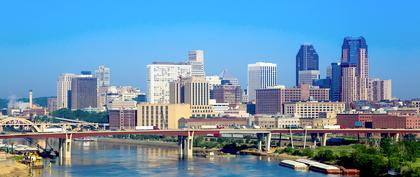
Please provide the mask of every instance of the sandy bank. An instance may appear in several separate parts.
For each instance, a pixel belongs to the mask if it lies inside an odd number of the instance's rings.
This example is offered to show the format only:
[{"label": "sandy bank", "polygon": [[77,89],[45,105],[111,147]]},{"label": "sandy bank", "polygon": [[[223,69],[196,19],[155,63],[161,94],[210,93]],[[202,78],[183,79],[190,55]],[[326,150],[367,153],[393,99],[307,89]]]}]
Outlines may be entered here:
[{"label": "sandy bank", "polygon": [[29,177],[29,169],[27,166],[17,162],[13,159],[7,159],[9,160],[0,161],[0,176],[3,177]]}]

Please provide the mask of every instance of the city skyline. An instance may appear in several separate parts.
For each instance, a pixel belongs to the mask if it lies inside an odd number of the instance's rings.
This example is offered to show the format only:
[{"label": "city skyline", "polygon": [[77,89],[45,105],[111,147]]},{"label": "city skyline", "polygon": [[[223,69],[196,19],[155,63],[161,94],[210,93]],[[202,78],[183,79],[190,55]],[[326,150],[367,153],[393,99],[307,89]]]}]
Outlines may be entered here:
[{"label": "city skyline", "polygon": [[[147,72],[146,65],[156,61],[188,61],[187,50],[202,49],[205,53],[206,75],[214,75],[226,68],[239,79],[242,88],[246,88],[247,64],[263,61],[278,64],[278,84],[293,86],[295,81],[294,65],[296,52],[301,44],[308,42],[313,44],[319,56],[321,78],[325,77],[325,70],[330,63],[340,61],[342,39],[347,36],[364,36],[369,44],[369,69],[371,78],[391,79],[393,83],[393,96],[404,99],[420,97],[415,89],[420,85],[420,81],[407,79],[417,75],[416,68],[420,67],[416,61],[420,44],[415,32],[420,28],[413,24],[420,20],[410,10],[415,6],[411,3],[403,4],[383,3],[383,9],[376,10],[374,15],[369,9],[375,8],[375,3],[365,2],[363,7],[348,4],[344,5],[329,1],[331,13],[337,13],[337,17],[330,17],[319,9],[315,9],[313,15],[317,20],[308,23],[321,27],[312,26],[313,30],[305,29],[294,22],[304,18],[308,13],[299,14],[286,8],[298,6],[302,1],[288,4],[269,2],[279,9],[256,3],[256,9],[251,8],[255,3],[242,4],[228,13],[226,6],[219,10],[221,14],[214,17],[208,11],[216,8],[215,4],[205,4],[210,7],[202,10],[206,13],[198,14],[196,18],[189,17],[189,13],[181,13],[176,19],[160,15],[143,17],[145,12],[137,14],[135,6],[143,10],[144,7],[133,2],[117,6],[117,7],[134,5],[123,12],[111,8],[112,3],[106,3],[92,13],[96,15],[84,20],[77,16],[73,17],[69,11],[80,3],[84,5],[81,14],[89,16],[90,12],[85,11],[95,4],[76,2],[59,14],[57,10],[63,10],[61,6],[56,9],[57,17],[48,17],[47,13],[39,13],[32,24],[23,18],[36,11],[25,9],[34,6],[43,9],[39,4],[6,3],[1,7],[20,6],[22,10],[28,10],[23,16],[4,8],[0,13],[3,16],[11,16],[0,27],[0,58],[3,68],[0,73],[3,77],[0,92],[0,98],[6,98],[10,96],[25,97],[28,90],[33,89],[35,97],[56,95],[56,80],[61,73],[78,73],[82,70],[95,70],[101,63],[112,69],[112,85],[132,85],[146,91],[147,86],[146,79]],[[365,10],[364,19],[360,20],[359,16],[352,17],[343,13],[355,7]],[[389,9],[404,11],[398,14],[386,14]],[[68,21],[54,26],[58,17]],[[136,16],[117,23],[121,17]],[[240,20],[236,14],[245,15],[246,21]],[[159,12],[166,10],[170,13],[174,11],[165,6]],[[267,12],[260,14],[258,9],[267,8]],[[287,15],[294,15],[293,21],[286,19]],[[151,3],[143,6],[149,6],[157,8],[157,4]],[[69,25],[76,25],[69,30],[62,30]],[[327,2],[316,3],[306,2],[317,6]],[[348,18],[348,25],[339,20]],[[105,15],[105,19],[101,20],[97,15]],[[115,10],[110,14],[104,14],[108,10]],[[226,17],[226,20],[217,21],[220,17]],[[179,8],[184,11],[190,6]],[[374,23],[367,28],[366,23]],[[58,5],[50,2],[54,8]],[[249,13],[241,12],[245,8]],[[411,19],[401,21],[397,19]],[[182,23],[175,23],[180,19]],[[108,27],[106,22],[111,22]],[[225,62],[224,66],[219,64]]]}]

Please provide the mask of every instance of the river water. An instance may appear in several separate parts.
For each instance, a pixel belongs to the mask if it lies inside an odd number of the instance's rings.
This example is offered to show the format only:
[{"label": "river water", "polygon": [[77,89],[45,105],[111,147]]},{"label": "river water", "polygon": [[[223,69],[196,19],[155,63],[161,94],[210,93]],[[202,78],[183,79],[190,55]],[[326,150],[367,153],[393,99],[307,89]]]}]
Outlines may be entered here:
[{"label": "river water", "polygon": [[72,154],[71,161],[67,160],[65,165],[59,165],[58,162],[54,163],[49,168],[46,161],[46,168],[33,171],[33,176],[40,177],[101,177],[134,176],[179,177],[189,177],[220,176],[227,177],[242,176],[257,177],[261,176],[268,177],[290,177],[294,176],[323,177],[328,176],[323,174],[314,172],[298,172],[292,169],[286,168],[278,165],[278,161],[272,159],[248,155],[244,155],[235,157],[217,157],[213,158],[195,157],[189,160],[185,160],[179,159],[176,148],[150,146],[99,142],[74,142],[72,148]]}]

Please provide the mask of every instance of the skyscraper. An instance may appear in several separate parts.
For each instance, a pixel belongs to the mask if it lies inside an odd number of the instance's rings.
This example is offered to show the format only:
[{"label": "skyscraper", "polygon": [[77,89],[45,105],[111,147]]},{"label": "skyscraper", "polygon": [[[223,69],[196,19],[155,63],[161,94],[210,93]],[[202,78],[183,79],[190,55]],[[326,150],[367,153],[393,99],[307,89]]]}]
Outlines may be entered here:
[{"label": "skyscraper", "polygon": [[93,77],[91,76],[93,75],[83,75],[72,79],[71,88],[71,106],[72,110],[82,109],[87,108],[97,108],[97,78]]},{"label": "skyscraper", "polygon": [[296,56],[296,86],[298,86],[300,82],[298,81],[300,80],[299,75],[299,71],[313,70],[317,70],[319,73],[319,57],[316,51],[313,46],[314,45],[308,44],[302,44]]},{"label": "skyscraper", "polygon": [[57,81],[57,109],[68,108],[72,106],[70,105],[68,105],[69,99],[72,99],[68,97],[68,93],[71,89],[71,83],[73,78],[77,77],[77,75],[73,74],[65,73],[60,76]]},{"label": "skyscraper", "polygon": [[341,64],[339,63],[332,63],[331,66],[331,80],[330,97],[331,101],[340,101],[341,99],[341,83],[342,85],[341,81],[342,77],[341,72]]},{"label": "skyscraper", "polygon": [[104,65],[100,65],[98,69],[95,72],[95,77],[97,78],[98,82],[97,84],[98,88],[101,87],[109,87],[110,85],[110,68],[105,67]]},{"label": "skyscraper", "polygon": [[171,82],[175,81],[181,77],[191,77],[191,65],[184,63],[160,62],[155,62],[147,66],[148,72],[148,76],[147,80],[148,84],[148,95],[147,93],[148,98],[147,100],[152,103],[169,103],[170,98],[170,94],[169,92],[170,88],[169,86]]},{"label": "skyscraper", "polygon": [[248,64],[248,90],[247,88],[248,94],[248,101],[252,101],[256,99],[256,90],[259,89],[265,89],[265,88],[277,85],[277,64],[261,62],[258,62],[254,64]]},{"label": "skyscraper", "polygon": [[192,76],[197,77],[205,77],[204,64],[204,51],[202,50],[192,50],[188,52],[189,63],[192,68]]},{"label": "skyscraper", "polygon": [[110,85],[110,68],[105,67],[104,65],[100,65],[98,69],[95,72],[95,77],[97,78],[98,96],[98,104],[97,102],[98,108],[105,109],[106,103],[106,97],[108,88]]},{"label": "skyscraper", "polygon": [[342,53],[341,62],[350,64],[355,65],[356,69],[357,84],[356,89],[356,100],[369,100],[368,88],[369,82],[368,53],[366,41],[363,37],[356,37],[358,38],[350,37],[346,37],[343,42],[342,49]]},{"label": "skyscraper", "polygon": [[356,65],[345,63],[346,64],[341,64],[341,100],[346,103],[348,104],[354,101],[358,100],[358,96],[357,89],[358,86],[357,81],[357,69]]}]

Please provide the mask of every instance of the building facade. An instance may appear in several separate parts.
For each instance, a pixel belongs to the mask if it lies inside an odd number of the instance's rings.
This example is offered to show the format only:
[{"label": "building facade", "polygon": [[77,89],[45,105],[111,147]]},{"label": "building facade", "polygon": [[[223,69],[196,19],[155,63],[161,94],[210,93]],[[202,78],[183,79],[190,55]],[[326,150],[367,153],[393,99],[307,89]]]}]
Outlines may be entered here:
[{"label": "building facade", "polygon": [[214,129],[214,127],[219,128],[235,128],[245,126],[249,125],[248,124],[248,119],[244,118],[194,118],[190,119],[180,119],[179,122],[179,128],[198,129],[204,129],[209,128]]},{"label": "building facade", "polygon": [[254,64],[248,64],[248,86],[247,90],[248,94],[248,101],[254,101],[256,98],[256,90],[259,89],[263,89],[277,85],[277,64],[260,62],[258,62]]},{"label": "building facade", "polygon": [[195,117],[211,117],[216,116],[210,103],[210,88],[208,82],[202,77],[190,77],[188,78],[181,78],[176,81],[170,83],[170,104],[187,104],[191,106],[192,116]]},{"label": "building facade", "polygon": [[256,111],[257,114],[283,114],[283,104],[288,102],[309,101],[307,100],[320,101],[329,101],[329,89],[316,87],[307,84],[303,84],[298,87],[290,88],[286,88],[283,86],[278,86],[270,88],[257,90]]},{"label": "building facade", "polygon": [[341,101],[346,103],[349,104],[353,102],[354,101],[359,100],[360,97],[359,97],[357,92],[358,88],[357,78],[356,71],[357,69],[355,65],[346,63],[341,65],[342,67],[342,73],[341,82],[342,80],[341,87]]},{"label": "building facade", "polygon": [[274,116],[268,115],[259,115],[254,117],[254,125],[257,125],[261,127],[261,128],[272,129],[281,128],[279,129],[294,128],[299,128],[300,126],[300,120],[299,118],[283,115],[278,115]]},{"label": "building facade", "polygon": [[228,103],[229,105],[229,107],[235,107],[240,104],[241,104],[242,96],[242,91],[240,86],[238,85],[222,85],[218,86],[215,86],[214,89],[214,99],[215,99],[217,103]]},{"label": "building facade", "polygon": [[111,130],[134,130],[137,124],[137,110],[135,109],[113,109],[108,111],[109,115],[109,126]]},{"label": "building facade", "polygon": [[77,77],[78,75],[67,73],[61,75],[60,76],[57,81],[57,108],[59,109],[72,107],[70,106],[72,105],[68,105],[69,99],[68,94],[71,89],[72,85],[72,79]]},{"label": "building facade", "polygon": [[105,109],[106,103],[106,97],[108,88],[111,84],[110,83],[110,79],[111,73],[110,68],[105,67],[104,65],[100,65],[96,71],[95,72],[95,76],[97,79],[97,85],[98,89],[97,91],[98,95],[97,98],[98,96],[97,102],[98,108]]},{"label": "building facade", "polygon": [[89,75],[83,75],[85,76],[81,76],[72,79],[71,96],[71,106],[72,110],[82,109],[87,108],[97,108],[97,80],[96,78]]},{"label": "building facade", "polygon": [[191,117],[191,112],[190,105],[186,104],[160,104],[142,103],[137,105],[137,126],[140,127],[148,126],[152,126],[156,127],[160,129],[178,129],[179,125],[178,122],[181,118],[188,119]]},{"label": "building facade", "polygon": [[384,100],[392,100],[392,84],[391,80],[383,80],[375,79],[371,81],[371,90],[372,96],[371,100],[377,102]]},{"label": "building facade", "polygon": [[318,70],[303,70],[298,72],[298,76],[299,80],[298,81],[298,85],[306,84],[313,85],[313,82],[320,79],[320,71]]},{"label": "building facade", "polygon": [[147,93],[148,98],[147,100],[152,103],[169,103],[170,97],[170,92],[169,94],[170,86],[170,82],[175,81],[181,77],[191,77],[191,65],[184,63],[159,62],[155,62],[147,66],[148,74],[147,82],[148,84],[148,95]]},{"label": "building facade", "polygon": [[[312,84],[312,82],[308,83],[305,81],[301,81],[302,77],[300,76],[305,76],[306,78],[309,74],[313,74],[310,72],[306,72],[300,73],[300,71],[305,71],[312,70],[315,74],[317,70],[318,74],[319,72],[319,57],[313,45],[309,44],[302,44],[296,56],[296,86],[299,86],[300,83]],[[319,73],[318,75],[318,80],[319,78]]]},{"label": "building facade", "polygon": [[322,117],[321,115],[327,113],[337,114],[345,111],[345,103],[339,102],[295,102],[293,103],[285,103],[284,106],[284,114],[291,115],[295,117],[306,119],[316,119]]},{"label": "building facade", "polygon": [[[363,37],[356,37],[358,38],[350,37],[346,37],[343,42],[342,49],[341,63],[346,63],[355,66],[356,85],[355,92],[356,96],[356,100],[369,100],[369,74],[368,55],[368,51],[366,41]],[[344,80],[341,82],[345,82]]]},{"label": "building facade", "polygon": [[407,129],[416,129],[420,128],[420,117],[414,116],[403,116],[383,114],[337,114],[337,123],[345,128],[384,128]]},{"label": "building facade", "polygon": [[188,52],[189,64],[190,64],[192,69],[191,74],[194,77],[205,77],[204,60],[204,51],[202,50],[192,50]]}]

